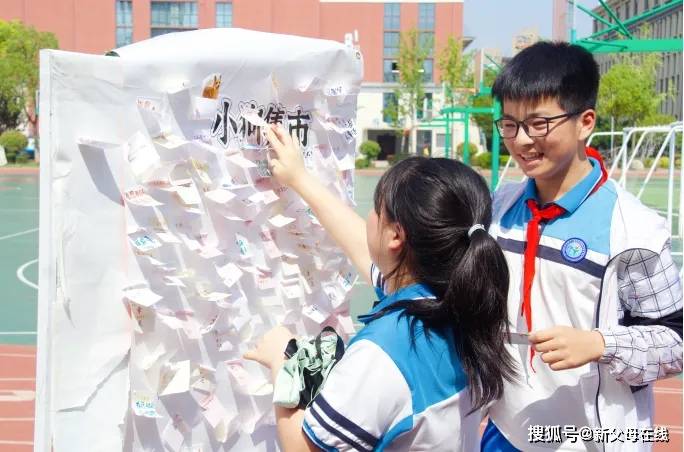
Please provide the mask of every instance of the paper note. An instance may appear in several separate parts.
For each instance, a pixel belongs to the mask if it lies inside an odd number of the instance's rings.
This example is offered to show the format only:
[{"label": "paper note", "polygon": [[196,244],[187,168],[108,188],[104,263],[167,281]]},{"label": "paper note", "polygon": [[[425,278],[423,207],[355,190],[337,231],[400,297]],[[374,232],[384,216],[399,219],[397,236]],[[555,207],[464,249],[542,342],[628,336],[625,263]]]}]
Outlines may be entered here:
[{"label": "paper note", "polygon": [[167,150],[173,150],[178,148],[188,143],[188,141],[175,135],[163,135],[154,139],[154,143],[158,144],[163,148]]},{"label": "paper note", "polygon": [[205,192],[205,196],[212,201],[219,204],[224,204],[230,201],[237,196],[231,191],[219,188],[214,190]]},{"label": "paper note", "polygon": [[525,345],[529,346],[530,344],[529,337],[529,333],[510,332],[508,336],[508,342],[511,344],[521,345]]},{"label": "paper note", "polygon": [[229,156],[227,160],[236,165],[244,169],[255,168],[258,166],[252,162],[244,157],[240,153],[236,153]]},{"label": "paper note", "polygon": [[184,437],[183,433],[178,430],[174,425],[173,421],[169,421],[162,433],[162,437],[167,448],[171,450],[176,451],[181,450],[181,447],[184,441]]},{"label": "paper note", "polygon": [[227,287],[231,287],[242,277],[243,273],[238,266],[233,263],[229,263],[222,266],[216,266],[217,273],[222,277],[224,283]]},{"label": "paper note", "polygon": [[175,191],[181,201],[185,205],[196,205],[201,203],[201,199],[199,194],[196,188],[192,186],[176,186]]},{"label": "paper note", "polygon": [[136,186],[129,189],[124,192],[124,200],[128,203],[139,206],[151,207],[164,205],[150,196],[145,190],[143,186]]},{"label": "paper note", "polygon": [[190,376],[190,362],[187,360],[174,363],[170,363],[163,367],[160,379],[160,396],[187,392],[189,390]]},{"label": "paper note", "polygon": [[124,296],[131,301],[137,304],[142,306],[149,307],[160,301],[163,297],[155,293],[148,288],[139,288],[135,289],[129,289],[124,291]]},{"label": "paper note", "polygon": [[293,218],[284,216],[280,214],[278,214],[267,221],[277,228],[280,228],[285,226],[294,222],[296,220]]},{"label": "paper note", "polygon": [[299,275],[301,273],[299,265],[295,264],[290,264],[284,261],[281,264],[283,275],[290,277]]},{"label": "paper note", "polygon": [[336,319],[339,326],[343,333],[347,335],[351,335],[355,333],[354,325],[351,316],[344,314],[339,314]]},{"label": "paper note", "polygon": [[131,238],[131,241],[134,247],[139,251],[145,253],[161,247],[161,243],[151,236],[146,234],[142,235],[139,235]]},{"label": "paper note", "polygon": [[236,239],[236,243],[239,252],[242,257],[247,257],[251,256],[250,246],[248,241],[245,237],[240,234],[235,233]]},{"label": "paper note", "polygon": [[130,167],[135,177],[139,177],[153,168],[160,160],[159,156],[153,146],[141,132],[138,132],[130,138],[129,142],[125,146],[127,153],[126,157],[130,165]]},{"label": "paper note", "polygon": [[286,298],[291,299],[293,299],[298,298],[302,296],[302,290],[301,286],[297,285],[283,285],[282,284],[281,289]]},{"label": "paper note", "polygon": [[157,232],[156,234],[158,238],[162,241],[166,243],[175,244],[181,244],[182,242],[178,237],[173,234],[169,232]]},{"label": "paper note", "polygon": [[157,398],[147,391],[139,391],[133,390],[131,397],[131,403],[134,414],[138,416],[153,418],[157,418],[161,417],[157,411],[156,406]]},{"label": "paper note", "polygon": [[322,324],[328,318],[329,314],[323,311],[315,305],[307,305],[302,310],[302,314],[319,324]]},{"label": "paper note", "polygon": [[197,96],[192,96],[192,119],[213,119],[215,115],[217,108],[217,101],[214,99]]}]

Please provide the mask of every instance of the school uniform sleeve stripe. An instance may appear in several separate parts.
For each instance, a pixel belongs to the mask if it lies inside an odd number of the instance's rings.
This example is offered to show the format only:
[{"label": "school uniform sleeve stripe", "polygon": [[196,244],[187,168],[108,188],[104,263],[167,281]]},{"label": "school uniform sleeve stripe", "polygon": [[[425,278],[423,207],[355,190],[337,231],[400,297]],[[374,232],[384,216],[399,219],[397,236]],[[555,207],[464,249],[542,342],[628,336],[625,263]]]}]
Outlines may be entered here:
[{"label": "school uniform sleeve stripe", "polygon": [[372,451],[372,448],[365,447],[341,431],[337,429],[327,422],[319,412],[314,408],[308,410],[311,415],[315,418],[319,426],[353,448],[354,450],[365,451]]},{"label": "school uniform sleeve stripe", "polygon": [[[413,413],[411,391],[402,373],[389,355],[376,343],[364,337],[350,345],[342,358],[331,371],[321,391],[305,411],[305,421],[318,440],[330,447],[334,447],[340,450],[373,450],[381,443],[383,435],[398,422]],[[369,372],[360,372],[359,369],[374,369]]]},{"label": "school uniform sleeve stripe", "polygon": [[327,452],[338,452],[338,449],[329,446],[324,443],[317,437],[305,419],[302,427],[304,432],[311,441],[318,447],[323,450]]},{"label": "school uniform sleeve stripe", "polygon": [[321,394],[314,400],[313,404],[328,416],[332,420],[342,427],[350,432],[358,438],[369,444],[372,448],[377,445],[378,439],[360,427],[332,408]]}]

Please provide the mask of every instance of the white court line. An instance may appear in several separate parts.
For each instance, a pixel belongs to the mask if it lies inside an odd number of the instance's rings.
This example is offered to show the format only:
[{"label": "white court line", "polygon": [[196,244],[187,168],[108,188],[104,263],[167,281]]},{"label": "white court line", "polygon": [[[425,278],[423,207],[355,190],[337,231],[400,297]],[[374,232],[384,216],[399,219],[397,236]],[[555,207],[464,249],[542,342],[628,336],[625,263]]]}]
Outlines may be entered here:
[{"label": "white court line", "polygon": [[0,445],[23,445],[32,446],[34,442],[30,441],[16,441],[4,440],[0,440]]},{"label": "white court line", "polygon": [[20,266],[17,270],[16,275],[19,280],[20,281],[28,286],[38,290],[38,286],[32,282],[27,279],[26,278],[23,273],[25,269],[25,268],[38,261],[38,259],[34,259],[34,260],[29,261]]},{"label": "white court line", "polygon": [[19,236],[31,233],[36,231],[40,228],[34,228],[32,229],[31,229],[16,233],[3,236],[0,236],[0,240],[2,240]]}]

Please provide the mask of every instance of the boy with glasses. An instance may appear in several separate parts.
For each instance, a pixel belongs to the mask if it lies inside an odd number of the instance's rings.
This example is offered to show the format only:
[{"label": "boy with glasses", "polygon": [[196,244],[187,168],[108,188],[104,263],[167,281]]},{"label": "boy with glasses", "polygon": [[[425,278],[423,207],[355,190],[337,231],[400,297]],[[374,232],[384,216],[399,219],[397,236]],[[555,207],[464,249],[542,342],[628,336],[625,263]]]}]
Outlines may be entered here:
[{"label": "boy with glasses", "polygon": [[511,279],[508,300],[510,339],[509,352],[517,364],[521,377],[517,383],[505,385],[504,396],[489,409],[490,420],[481,442],[482,451],[597,450],[650,450],[650,443],[629,433],[652,427],[653,407],[652,382],[682,372],[682,292],[678,272],[671,257],[669,224],[608,178],[599,153],[584,146],[596,123],[595,106],[599,81],[598,67],[589,51],[566,43],[540,42],[520,52],[506,65],[495,81],[492,94],[503,103],[503,115],[495,125],[512,157],[528,177],[527,181],[502,187],[494,196],[494,218],[490,231],[505,252]]}]

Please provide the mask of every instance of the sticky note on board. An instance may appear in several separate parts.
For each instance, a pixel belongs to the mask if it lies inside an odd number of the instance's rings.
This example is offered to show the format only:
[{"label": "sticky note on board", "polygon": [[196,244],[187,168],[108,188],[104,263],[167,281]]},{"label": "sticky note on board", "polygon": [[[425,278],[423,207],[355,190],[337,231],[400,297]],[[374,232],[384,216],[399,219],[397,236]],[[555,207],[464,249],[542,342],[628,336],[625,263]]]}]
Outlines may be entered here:
[{"label": "sticky note on board", "polygon": [[148,234],[141,234],[130,238],[132,245],[139,251],[143,253],[149,252],[162,246],[162,244],[152,236]]},{"label": "sticky note on board", "polygon": [[155,395],[147,391],[143,391],[133,390],[131,396],[131,406],[135,415],[138,416],[152,418],[157,418],[161,417],[158,412],[156,407],[157,399]]},{"label": "sticky note on board", "polygon": [[268,220],[274,227],[279,228],[283,227],[294,222],[296,220],[293,218],[284,216],[280,214],[278,214]]},{"label": "sticky note on board", "polygon": [[150,307],[162,299],[163,297],[155,293],[148,288],[137,288],[133,289],[129,289],[124,291],[124,296],[131,301],[139,305],[146,307]]},{"label": "sticky note on board", "polygon": [[143,186],[138,185],[130,188],[124,191],[124,201],[129,204],[132,204],[137,206],[152,207],[164,205],[162,203],[156,200],[149,195],[145,190]]},{"label": "sticky note on board", "polygon": [[237,196],[231,191],[219,188],[217,189],[205,192],[205,196],[212,201],[219,204],[224,204],[230,201]]},{"label": "sticky note on board", "polygon": [[309,305],[302,308],[302,314],[317,323],[322,324],[329,317],[329,313],[324,311],[315,305]]},{"label": "sticky note on board", "polygon": [[256,164],[242,156],[240,153],[236,153],[227,157],[227,160],[232,163],[243,169],[256,168],[257,166]]},{"label": "sticky note on board", "polygon": [[152,145],[142,133],[138,132],[129,139],[129,140],[125,147],[126,151],[126,157],[129,163],[131,169],[136,178],[141,177],[142,175],[156,166],[160,160],[159,154],[156,151]]},{"label": "sticky note on board", "polygon": [[181,450],[182,445],[184,441],[184,436],[182,432],[177,429],[172,421],[169,421],[162,433],[162,438],[167,448],[171,450]]},{"label": "sticky note on board", "polygon": [[187,392],[189,390],[190,378],[190,364],[189,360],[182,361],[168,364],[162,368],[162,374],[160,378],[160,395],[167,395]]},{"label": "sticky note on board", "polygon": [[227,287],[231,287],[242,277],[243,273],[238,266],[233,263],[228,263],[228,264],[221,266],[216,267],[217,272],[222,279],[224,283]]}]

